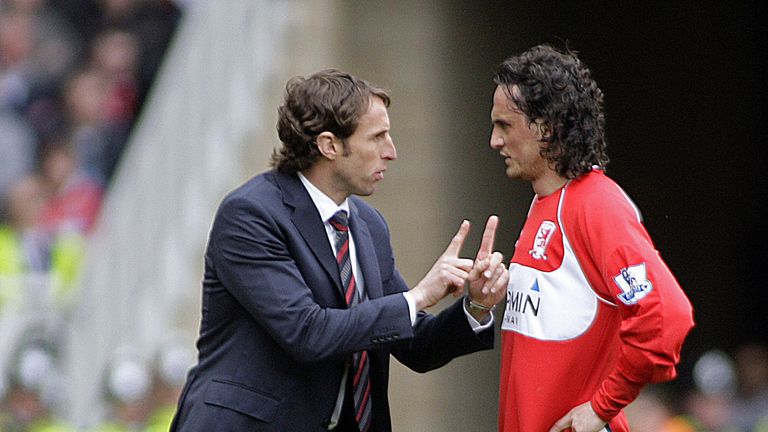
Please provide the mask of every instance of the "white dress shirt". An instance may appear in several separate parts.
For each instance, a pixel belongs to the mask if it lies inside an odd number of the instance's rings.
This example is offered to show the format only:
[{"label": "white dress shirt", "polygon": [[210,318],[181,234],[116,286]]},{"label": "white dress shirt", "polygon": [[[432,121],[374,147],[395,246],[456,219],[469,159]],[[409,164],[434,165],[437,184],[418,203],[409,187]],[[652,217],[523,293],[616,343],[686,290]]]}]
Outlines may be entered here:
[{"label": "white dress shirt", "polygon": [[[302,173],[297,173],[300,179],[317,209],[324,224],[330,245],[335,255],[335,230],[329,222],[332,216],[340,210],[345,210],[350,217],[348,197],[339,206],[329,197],[309,181]],[[364,288],[364,279],[357,260],[354,238],[351,229],[349,232],[350,254],[352,269],[358,291],[362,299],[362,295]],[[473,330],[477,333],[493,325],[493,315],[488,322],[482,324],[469,314],[465,306],[464,311]],[[411,324],[415,323],[417,311],[414,300],[409,292],[402,292],[408,304]]]}]

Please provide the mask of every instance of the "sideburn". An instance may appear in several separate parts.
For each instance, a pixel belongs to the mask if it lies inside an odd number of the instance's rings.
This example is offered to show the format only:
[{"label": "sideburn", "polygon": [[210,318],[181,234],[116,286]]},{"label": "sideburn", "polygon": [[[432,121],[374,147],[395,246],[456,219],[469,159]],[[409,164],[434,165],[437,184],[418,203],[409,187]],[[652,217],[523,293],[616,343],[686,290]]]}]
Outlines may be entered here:
[{"label": "sideburn", "polygon": [[340,140],[342,144],[343,151],[342,155],[345,157],[351,156],[350,155],[351,153],[349,144],[348,143],[347,139],[340,139]]}]

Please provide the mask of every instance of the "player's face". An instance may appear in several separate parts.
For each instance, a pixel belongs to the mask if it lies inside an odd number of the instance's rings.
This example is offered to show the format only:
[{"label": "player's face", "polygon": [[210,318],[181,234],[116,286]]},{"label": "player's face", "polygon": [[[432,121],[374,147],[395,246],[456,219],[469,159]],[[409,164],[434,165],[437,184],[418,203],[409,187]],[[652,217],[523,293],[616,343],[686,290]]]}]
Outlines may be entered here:
[{"label": "player's face", "polygon": [[380,98],[372,97],[369,109],[359,120],[357,129],[347,140],[347,150],[346,155],[342,154],[336,161],[336,186],[347,195],[352,194],[367,196],[374,192],[379,181],[383,180],[388,162],[397,158],[396,150],[389,132],[390,125],[386,106]]},{"label": "player's face", "polygon": [[[490,139],[491,148],[498,151],[505,160],[507,177],[534,182],[547,172],[548,166],[547,161],[540,155],[541,143],[541,134],[536,123],[529,124],[527,117],[519,110],[517,106],[507,95],[502,87],[498,86],[494,94],[491,116],[493,127]],[[515,86],[512,91],[517,91]]]}]

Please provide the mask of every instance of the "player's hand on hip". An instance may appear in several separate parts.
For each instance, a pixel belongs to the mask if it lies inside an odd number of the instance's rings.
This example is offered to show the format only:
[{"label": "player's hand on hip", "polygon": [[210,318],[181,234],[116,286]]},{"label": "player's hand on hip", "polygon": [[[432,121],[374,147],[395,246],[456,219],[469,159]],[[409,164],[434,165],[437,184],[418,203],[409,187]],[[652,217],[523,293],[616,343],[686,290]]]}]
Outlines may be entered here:
[{"label": "player's hand on hip", "polygon": [[588,401],[572,409],[563,417],[556,422],[548,432],[559,432],[569,428],[574,432],[598,432],[604,428],[607,423],[597,415]]}]

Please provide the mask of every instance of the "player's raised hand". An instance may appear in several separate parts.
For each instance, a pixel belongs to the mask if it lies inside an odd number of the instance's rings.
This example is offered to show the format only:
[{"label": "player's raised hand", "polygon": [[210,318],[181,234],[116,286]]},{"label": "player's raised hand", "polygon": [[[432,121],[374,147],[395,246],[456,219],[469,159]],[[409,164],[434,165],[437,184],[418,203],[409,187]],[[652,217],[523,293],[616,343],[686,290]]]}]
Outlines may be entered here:
[{"label": "player's raised hand", "polygon": [[496,231],[498,226],[499,218],[495,215],[491,215],[488,219],[482,236],[481,243],[476,256],[476,261],[484,259],[488,257],[492,254],[495,241]]},{"label": "player's raised hand", "polygon": [[506,295],[506,289],[509,277],[507,270],[503,262],[503,254],[493,251],[499,218],[493,215],[488,218],[474,264],[468,275],[469,287],[469,296],[473,303],[489,308],[500,302]]},{"label": "player's raised hand", "polygon": [[434,305],[451,292],[461,292],[468,277],[468,273],[473,267],[472,259],[459,258],[459,254],[470,229],[470,222],[465,219],[445,250],[422,280],[411,290],[418,310]]}]

